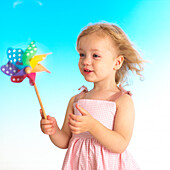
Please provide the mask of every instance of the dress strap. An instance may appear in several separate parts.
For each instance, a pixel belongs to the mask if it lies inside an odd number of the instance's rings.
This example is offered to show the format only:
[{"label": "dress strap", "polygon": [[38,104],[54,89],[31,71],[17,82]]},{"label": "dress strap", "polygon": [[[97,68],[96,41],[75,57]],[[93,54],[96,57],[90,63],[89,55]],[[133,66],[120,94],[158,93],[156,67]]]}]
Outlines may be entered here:
[{"label": "dress strap", "polygon": [[75,96],[74,102],[75,102],[79,101],[77,100],[80,99],[80,98],[83,93],[89,92],[88,91],[87,87],[83,85],[84,86],[82,86],[77,90],[79,90],[83,89],[80,93]]},{"label": "dress strap", "polygon": [[129,95],[132,96],[132,95],[131,91],[127,91],[123,88],[121,84],[120,83],[119,88],[120,90],[124,92],[124,93]]},{"label": "dress strap", "polygon": [[108,99],[111,101],[115,101],[120,97],[125,94],[129,94],[128,95],[132,96],[132,93],[129,91],[127,91],[123,88],[121,84],[120,83],[119,88],[121,91],[116,93]]}]

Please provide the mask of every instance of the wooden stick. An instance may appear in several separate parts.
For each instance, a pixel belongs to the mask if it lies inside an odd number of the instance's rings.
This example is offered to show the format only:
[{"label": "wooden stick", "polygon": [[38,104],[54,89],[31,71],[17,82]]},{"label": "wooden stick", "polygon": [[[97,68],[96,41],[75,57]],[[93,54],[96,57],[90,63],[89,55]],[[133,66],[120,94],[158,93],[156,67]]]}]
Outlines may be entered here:
[{"label": "wooden stick", "polygon": [[38,91],[35,81],[34,83],[34,86],[37,96],[38,99],[42,110],[43,116],[44,119],[48,119],[47,118],[42,102]]}]

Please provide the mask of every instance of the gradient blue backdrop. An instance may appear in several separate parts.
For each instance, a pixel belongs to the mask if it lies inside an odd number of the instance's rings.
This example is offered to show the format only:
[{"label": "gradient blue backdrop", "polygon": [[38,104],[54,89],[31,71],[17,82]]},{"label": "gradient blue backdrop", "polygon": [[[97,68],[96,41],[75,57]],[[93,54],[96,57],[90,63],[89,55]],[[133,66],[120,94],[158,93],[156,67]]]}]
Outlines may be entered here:
[{"label": "gradient blue backdrop", "polygon": [[[25,48],[34,39],[38,48],[38,54],[53,52],[41,63],[52,72],[51,74],[45,73],[38,73],[36,80],[39,91],[47,114],[55,117],[61,128],[62,124],[69,99],[78,92],[79,86],[86,85],[90,90],[93,86],[93,84],[86,82],[81,75],[78,68],[78,61],[79,57],[76,51],[76,39],[82,28],[91,23],[103,21],[111,22],[120,26],[127,34],[138,50],[142,52],[144,59],[152,61],[146,65],[144,73],[145,81],[141,82],[137,76],[132,76],[133,80],[133,84],[125,89],[132,91],[136,110],[136,119],[133,137],[129,147],[137,161],[143,170],[158,169],[166,169],[170,168],[168,161],[168,146],[170,141],[167,139],[167,135],[169,126],[169,114],[168,99],[170,82],[168,78],[170,57],[169,53],[170,43],[170,0],[136,0],[128,1],[124,0],[118,1],[111,0],[99,1],[79,1],[29,0],[9,0],[0,2],[0,66],[7,63],[7,58],[6,51],[8,47]],[[0,115],[1,119],[0,128],[0,169],[5,170],[42,169],[61,169],[62,162],[66,150],[60,150],[50,143],[49,137],[41,133],[39,126],[40,117],[39,112],[40,107],[33,87],[29,85],[27,78],[22,84],[15,84],[11,82],[9,77],[0,72]],[[165,155],[163,159],[161,155]]]}]

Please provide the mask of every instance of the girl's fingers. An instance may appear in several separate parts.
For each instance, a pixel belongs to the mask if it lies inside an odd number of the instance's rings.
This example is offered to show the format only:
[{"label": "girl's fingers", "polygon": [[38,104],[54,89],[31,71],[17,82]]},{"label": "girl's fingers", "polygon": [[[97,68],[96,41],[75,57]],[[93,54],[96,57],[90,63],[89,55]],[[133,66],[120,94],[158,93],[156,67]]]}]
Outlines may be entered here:
[{"label": "girl's fingers", "polygon": [[51,120],[51,116],[47,115],[47,120]]},{"label": "girl's fingers", "polygon": [[78,129],[79,128],[72,126],[69,122],[69,124],[71,131],[77,131]]},{"label": "girl's fingers", "polygon": [[69,118],[69,122],[72,126],[77,127],[79,127],[80,124],[81,123],[74,120],[71,118]]},{"label": "girl's fingers", "polygon": [[41,119],[41,125],[48,125],[53,124],[53,121],[44,119]]},{"label": "girl's fingers", "polygon": [[42,127],[42,131],[46,134],[51,133],[53,129],[50,127],[48,128]]},{"label": "girl's fingers", "polygon": [[44,125],[43,128],[46,129],[52,128],[52,125]]},{"label": "girl's fingers", "polygon": [[41,109],[40,108],[40,113],[42,118],[40,122],[40,126],[43,133],[48,135],[52,135],[56,132],[57,124],[56,119],[55,118],[48,115],[47,114],[47,119],[44,119],[44,117]]},{"label": "girl's fingers", "polygon": [[73,120],[78,121],[82,121],[82,116],[78,116],[71,113],[69,115]]}]

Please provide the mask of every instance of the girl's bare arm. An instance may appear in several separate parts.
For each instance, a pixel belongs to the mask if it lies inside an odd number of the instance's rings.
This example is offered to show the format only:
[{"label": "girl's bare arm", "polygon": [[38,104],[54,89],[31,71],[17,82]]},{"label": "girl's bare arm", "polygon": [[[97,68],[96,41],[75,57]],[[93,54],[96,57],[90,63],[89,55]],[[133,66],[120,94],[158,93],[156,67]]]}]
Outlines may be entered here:
[{"label": "girl's bare arm", "polygon": [[69,113],[73,113],[73,104],[75,96],[73,96],[70,100],[67,107],[65,118],[63,125],[64,126],[60,129],[58,126],[55,118],[48,116],[47,115],[47,120],[43,119],[41,121],[41,128],[43,132],[49,136],[53,144],[60,148],[64,149],[68,148],[69,141],[72,135],[71,134],[70,128],[68,126],[68,117]]}]

